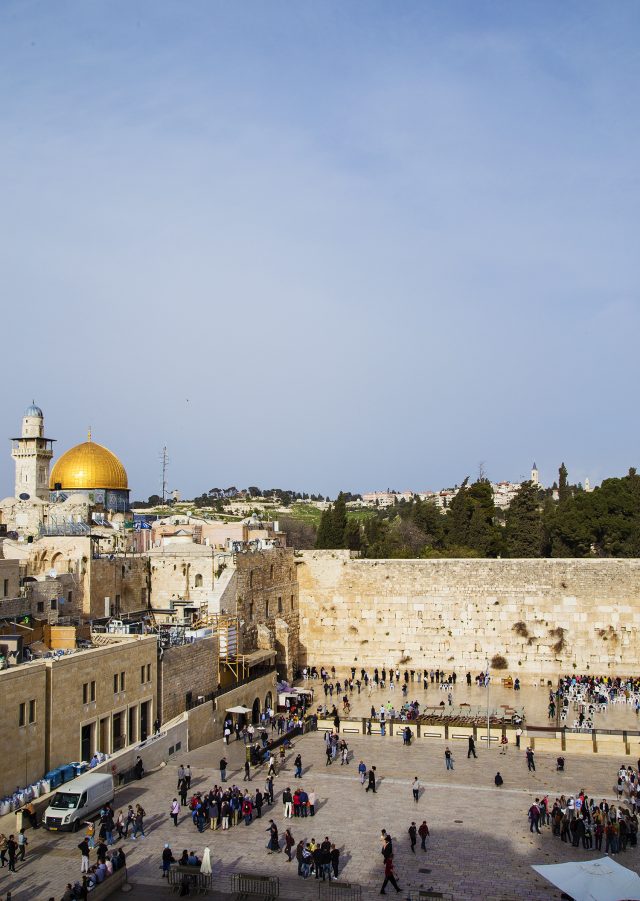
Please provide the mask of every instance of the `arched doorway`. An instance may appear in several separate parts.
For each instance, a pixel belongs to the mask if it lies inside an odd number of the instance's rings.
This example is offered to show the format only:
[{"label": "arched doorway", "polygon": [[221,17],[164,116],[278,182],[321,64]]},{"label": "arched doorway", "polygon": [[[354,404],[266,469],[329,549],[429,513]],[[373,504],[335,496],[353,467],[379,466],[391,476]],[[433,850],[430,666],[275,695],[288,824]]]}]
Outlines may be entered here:
[{"label": "arched doorway", "polygon": [[255,724],[259,723],[260,717],[260,702],[258,698],[256,698],[253,703],[252,710],[252,723]]},{"label": "arched doorway", "polygon": [[272,709],[273,709],[273,700],[271,691],[270,691],[266,693],[265,702],[265,710]]}]

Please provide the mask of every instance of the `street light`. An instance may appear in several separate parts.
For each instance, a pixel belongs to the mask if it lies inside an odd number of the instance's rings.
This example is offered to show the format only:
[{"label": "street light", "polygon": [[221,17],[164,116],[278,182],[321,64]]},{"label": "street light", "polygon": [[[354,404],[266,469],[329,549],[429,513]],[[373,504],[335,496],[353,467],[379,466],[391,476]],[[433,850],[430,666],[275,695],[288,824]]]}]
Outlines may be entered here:
[{"label": "street light", "polygon": [[490,710],[489,706],[490,686],[489,663],[489,659],[487,654],[486,663],[485,678],[487,693],[487,749],[491,748],[490,747]]}]

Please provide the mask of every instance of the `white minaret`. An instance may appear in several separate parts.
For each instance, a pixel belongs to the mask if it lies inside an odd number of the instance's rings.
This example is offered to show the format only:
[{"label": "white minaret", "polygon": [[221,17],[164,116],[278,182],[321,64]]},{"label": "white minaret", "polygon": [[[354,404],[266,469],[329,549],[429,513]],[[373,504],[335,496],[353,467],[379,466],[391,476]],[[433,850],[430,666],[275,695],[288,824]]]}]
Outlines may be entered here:
[{"label": "white minaret", "polygon": [[21,437],[12,439],[12,457],[15,462],[15,497],[25,494],[32,498],[49,499],[49,466],[53,455],[52,440],[44,437],[44,422],[42,410],[33,403],[25,412],[22,422]]},{"label": "white minaret", "polygon": [[531,475],[531,481],[533,485],[539,485],[539,475],[537,467],[535,461],[532,466]]}]

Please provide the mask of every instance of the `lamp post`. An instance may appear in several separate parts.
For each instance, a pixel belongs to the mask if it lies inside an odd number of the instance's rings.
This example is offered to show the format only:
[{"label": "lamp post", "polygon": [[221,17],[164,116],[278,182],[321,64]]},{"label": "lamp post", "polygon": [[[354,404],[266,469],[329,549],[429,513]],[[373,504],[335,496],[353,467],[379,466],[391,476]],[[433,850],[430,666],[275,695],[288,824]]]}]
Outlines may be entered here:
[{"label": "lamp post", "polygon": [[485,678],[487,694],[487,749],[491,748],[490,747],[490,710],[489,706],[490,690],[489,660],[489,659],[487,654],[486,663]]}]

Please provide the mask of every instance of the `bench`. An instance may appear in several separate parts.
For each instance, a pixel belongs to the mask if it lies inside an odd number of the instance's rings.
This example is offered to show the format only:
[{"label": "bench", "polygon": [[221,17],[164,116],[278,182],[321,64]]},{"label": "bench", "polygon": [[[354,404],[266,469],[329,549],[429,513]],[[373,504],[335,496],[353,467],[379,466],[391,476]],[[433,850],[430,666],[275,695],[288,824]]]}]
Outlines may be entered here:
[{"label": "bench", "polygon": [[252,901],[256,898],[261,898],[265,901],[272,901],[280,895],[280,886],[278,877],[247,874],[232,874],[232,889],[235,894],[235,901]]},{"label": "bench", "polygon": [[200,894],[207,894],[212,887],[212,874],[204,874],[200,872],[200,867],[192,865],[183,865],[177,864],[170,867],[168,874],[168,884],[174,893],[179,893],[184,883],[188,883],[190,892]]},{"label": "bench", "polygon": [[100,901],[107,898],[119,890],[127,881],[127,872],[126,867],[122,867],[106,878],[103,882],[99,884],[89,893],[91,898],[95,901]]}]

